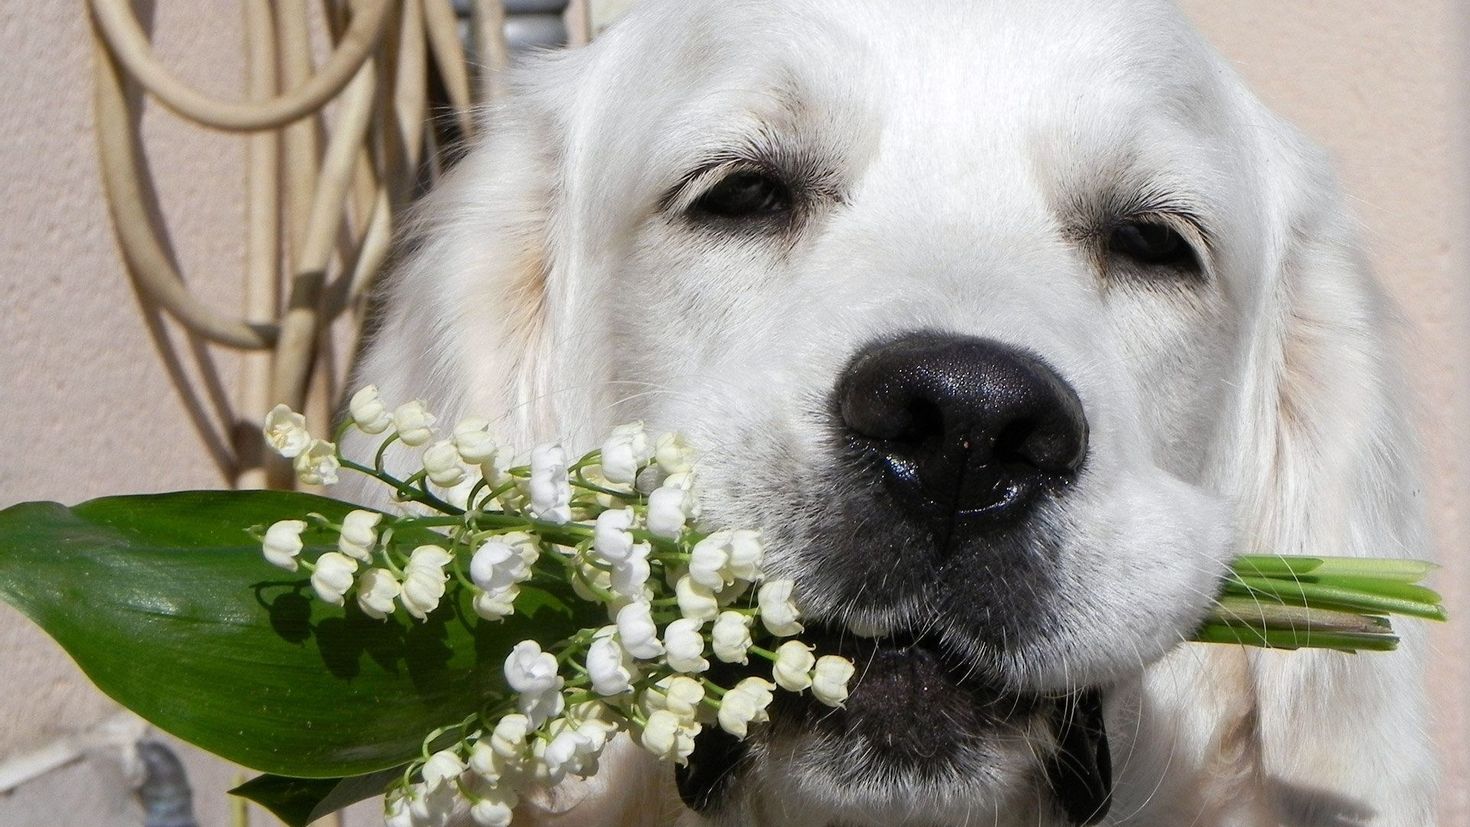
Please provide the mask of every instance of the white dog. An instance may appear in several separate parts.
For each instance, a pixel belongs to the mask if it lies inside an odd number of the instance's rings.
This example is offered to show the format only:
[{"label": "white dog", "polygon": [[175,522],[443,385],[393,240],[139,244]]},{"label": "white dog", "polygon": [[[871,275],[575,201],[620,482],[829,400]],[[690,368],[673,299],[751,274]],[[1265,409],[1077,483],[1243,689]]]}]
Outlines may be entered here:
[{"label": "white dog", "polygon": [[517,816],[527,824],[908,825],[1432,825],[1435,781],[1419,675],[1424,640],[1412,623],[1395,655],[1283,654],[1180,642],[1200,619],[1229,558],[1243,552],[1424,556],[1426,547],[1397,372],[1384,344],[1393,330],[1323,156],[1265,108],[1163,0],[648,0],[589,48],[542,59],[524,70],[511,100],[486,112],[487,133],[422,210],[357,377],[400,399],[423,397],[446,416],[503,413],[502,434],[524,446],[553,437],[590,449],[611,424],[634,419],[685,432],[706,451],[702,476],[710,522],[762,528],[780,574],[799,580],[814,637],[859,659],[862,671],[846,710],[825,713],[787,703],[747,746],[702,743],[690,767],[676,774],[626,748],[595,781],[550,792]]}]

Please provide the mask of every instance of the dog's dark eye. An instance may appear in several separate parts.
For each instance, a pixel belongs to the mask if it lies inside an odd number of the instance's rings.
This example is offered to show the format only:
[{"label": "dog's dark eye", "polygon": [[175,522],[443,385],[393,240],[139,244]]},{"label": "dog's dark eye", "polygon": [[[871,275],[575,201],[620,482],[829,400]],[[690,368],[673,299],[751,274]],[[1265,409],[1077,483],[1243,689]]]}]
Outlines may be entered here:
[{"label": "dog's dark eye", "polygon": [[768,173],[754,170],[744,170],[729,174],[699,197],[690,208],[697,215],[728,219],[759,219],[777,217],[787,213],[792,209],[792,194],[786,184]]},{"label": "dog's dark eye", "polygon": [[1110,253],[1126,257],[1139,264],[1151,267],[1167,267],[1198,272],[1200,264],[1193,248],[1180,233],[1163,223],[1140,221],[1130,221],[1114,227],[1107,238],[1107,246]]}]

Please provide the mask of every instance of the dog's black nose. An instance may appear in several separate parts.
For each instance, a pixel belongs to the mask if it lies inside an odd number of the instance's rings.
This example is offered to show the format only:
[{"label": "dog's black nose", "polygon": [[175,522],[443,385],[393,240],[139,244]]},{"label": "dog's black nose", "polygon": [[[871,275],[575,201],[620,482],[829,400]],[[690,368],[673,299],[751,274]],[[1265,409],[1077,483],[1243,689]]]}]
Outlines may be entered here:
[{"label": "dog's black nose", "polygon": [[992,340],[921,332],[878,343],[858,354],[838,382],[835,399],[846,438],[857,449],[879,460],[896,493],[909,507],[946,519],[1002,520],[1019,516],[1039,491],[1070,481],[1081,467],[1087,450],[1088,428],[1082,405],[1073,389],[1040,358]]}]

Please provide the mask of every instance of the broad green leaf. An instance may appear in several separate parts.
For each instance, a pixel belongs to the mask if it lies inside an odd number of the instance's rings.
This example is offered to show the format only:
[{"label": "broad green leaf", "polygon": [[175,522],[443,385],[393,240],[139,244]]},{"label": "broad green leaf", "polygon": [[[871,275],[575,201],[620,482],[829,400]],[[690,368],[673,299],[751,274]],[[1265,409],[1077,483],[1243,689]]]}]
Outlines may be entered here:
[{"label": "broad green leaf", "polygon": [[382,793],[386,786],[402,774],[402,767],[397,767],[371,774],[346,778],[304,779],[262,774],[229,792],[255,802],[266,808],[291,827],[303,827],[338,810]]},{"label": "broad green leaf", "polygon": [[[19,608],[60,643],[105,693],[168,732],[242,765],[277,775],[310,778],[355,776],[402,765],[417,755],[426,733],[464,719],[506,696],[502,662],[514,644],[527,638],[550,644],[586,626],[607,622],[598,607],[527,585],[517,603],[518,614],[496,624],[475,617],[467,590],[460,589],[423,623],[400,612],[382,621],[314,599],[306,572],[291,574],[267,565],[247,528],[317,512],[339,522],[350,504],[291,492],[186,492],[98,499],[70,508],[53,503],[27,503],[0,511],[0,598]],[[305,559],[333,547],[327,532],[307,531]],[[413,544],[436,538],[422,529],[423,537],[396,535]]]}]

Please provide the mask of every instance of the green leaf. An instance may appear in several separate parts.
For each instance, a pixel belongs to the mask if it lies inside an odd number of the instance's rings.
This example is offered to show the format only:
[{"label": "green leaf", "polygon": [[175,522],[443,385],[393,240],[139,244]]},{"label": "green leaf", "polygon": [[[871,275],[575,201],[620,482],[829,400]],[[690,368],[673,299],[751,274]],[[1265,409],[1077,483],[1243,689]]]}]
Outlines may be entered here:
[{"label": "green leaf", "polygon": [[402,768],[398,767],[366,775],[343,778],[311,779],[293,778],[268,774],[259,776],[230,791],[230,794],[242,797],[260,804],[291,827],[304,827],[314,821],[355,803],[381,794],[386,786],[402,774]]},{"label": "green leaf", "polygon": [[[267,564],[246,528],[318,512],[339,523],[351,505],[307,494],[284,492],[184,492],[99,499],[69,509],[56,503],[27,503],[0,511],[0,598],[19,608],[60,643],[105,693],[168,732],[239,764],[277,775],[337,779],[400,766],[419,754],[422,740],[433,729],[454,724],[506,698],[502,661],[516,642],[530,638],[549,645],[588,625],[606,623],[600,607],[526,585],[516,615],[500,623],[482,622],[472,611],[468,589],[458,589],[423,623],[398,613],[381,622],[363,615],[350,601],[345,609],[315,600],[306,573],[289,574]],[[330,533],[310,529],[303,558],[333,548]],[[410,544],[443,538],[422,528],[395,535]]]}]

